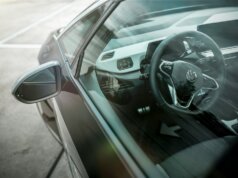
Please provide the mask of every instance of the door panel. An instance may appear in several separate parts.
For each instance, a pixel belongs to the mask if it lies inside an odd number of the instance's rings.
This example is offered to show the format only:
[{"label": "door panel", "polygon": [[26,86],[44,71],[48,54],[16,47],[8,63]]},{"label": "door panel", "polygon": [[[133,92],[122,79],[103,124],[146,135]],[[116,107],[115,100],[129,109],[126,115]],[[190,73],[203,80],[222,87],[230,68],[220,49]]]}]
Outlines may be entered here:
[{"label": "door panel", "polygon": [[70,92],[75,88],[69,80],[60,95],[56,99],[58,105],[67,128],[72,139],[83,163],[87,172],[90,177],[109,177],[113,178],[126,177],[131,177],[125,166],[120,159],[118,155],[116,150],[113,145],[108,139],[103,132],[96,121],[93,115],[89,110],[81,96],[78,94]]},{"label": "door panel", "polygon": [[55,96],[54,109],[55,113],[58,123],[59,130],[64,146],[79,170],[80,174],[83,174],[85,171],[80,163],[81,161],[89,177],[103,177],[117,178],[122,177],[124,178],[132,176],[128,170],[127,167],[119,156],[116,149],[112,143],[108,138],[94,116],[94,113],[91,112],[85,101],[80,93],[79,88],[73,84],[73,83],[70,79],[73,75],[69,73],[70,71],[70,67],[68,63],[64,59],[56,40],[50,40],[50,43],[48,45],[51,49],[47,55],[48,56],[47,60],[43,59],[40,63],[51,60],[58,60],[62,68],[62,90],[60,94],[56,98]]}]

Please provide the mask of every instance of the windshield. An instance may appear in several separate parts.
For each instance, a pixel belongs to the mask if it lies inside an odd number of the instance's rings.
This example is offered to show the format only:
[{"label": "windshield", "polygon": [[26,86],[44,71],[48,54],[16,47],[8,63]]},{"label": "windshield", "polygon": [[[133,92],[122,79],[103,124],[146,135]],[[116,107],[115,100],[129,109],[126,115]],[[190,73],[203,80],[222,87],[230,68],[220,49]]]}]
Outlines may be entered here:
[{"label": "windshield", "polygon": [[[172,30],[182,30],[187,28],[187,26],[194,26],[202,24],[212,16],[214,15],[214,10],[204,11],[199,10],[210,8],[215,8],[224,7],[216,11],[216,13],[221,13],[221,14],[225,11],[229,12],[232,11],[236,11],[236,9],[232,8],[236,1],[213,0],[209,1],[203,0],[198,1],[192,0],[170,0],[165,2],[160,0],[158,1],[151,0],[149,1],[141,1],[137,2],[133,0],[130,0],[125,3],[120,5],[116,12],[111,16],[110,21],[105,22],[110,24],[110,31],[116,32],[111,37],[110,41],[103,51],[105,51],[117,48],[136,43],[154,39],[154,37],[161,38],[165,38],[168,32]],[[111,23],[120,21],[121,22],[113,25]],[[233,14],[232,17],[238,17],[237,14]],[[118,19],[118,14],[120,14],[120,19]],[[229,7],[231,8],[223,9],[225,7]]]},{"label": "windshield", "polygon": [[99,28],[85,50],[79,78],[94,102],[104,115],[106,120],[115,131],[121,132],[120,125],[115,123],[122,123],[138,145],[155,165],[163,170],[168,177],[176,178],[203,177],[214,173],[216,166],[223,157],[226,152],[237,139],[238,129],[238,92],[238,7],[236,1],[211,0],[211,1],[172,0],[160,1],[128,0],[120,3],[108,18]]}]

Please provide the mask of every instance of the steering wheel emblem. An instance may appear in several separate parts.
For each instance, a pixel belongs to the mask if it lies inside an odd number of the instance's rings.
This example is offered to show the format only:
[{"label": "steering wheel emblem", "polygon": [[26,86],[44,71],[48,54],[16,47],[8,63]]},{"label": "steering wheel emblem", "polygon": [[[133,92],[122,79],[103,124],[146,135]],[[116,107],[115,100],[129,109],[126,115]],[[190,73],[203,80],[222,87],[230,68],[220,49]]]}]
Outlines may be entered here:
[{"label": "steering wheel emblem", "polygon": [[195,72],[190,69],[189,69],[186,74],[186,77],[187,81],[191,82],[195,82],[198,77],[196,72]]}]

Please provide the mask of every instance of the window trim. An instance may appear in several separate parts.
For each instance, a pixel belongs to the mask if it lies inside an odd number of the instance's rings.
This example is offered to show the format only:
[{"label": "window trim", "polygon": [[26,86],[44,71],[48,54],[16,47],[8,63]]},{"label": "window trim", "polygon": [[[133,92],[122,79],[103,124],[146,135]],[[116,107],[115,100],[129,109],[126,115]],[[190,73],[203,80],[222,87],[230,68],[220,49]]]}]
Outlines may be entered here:
[{"label": "window trim", "polygon": [[[56,37],[56,39],[58,42],[61,50],[64,51],[65,51],[65,49],[62,43],[62,41],[66,34],[72,30],[78,22],[84,18],[85,18],[91,14],[96,11],[101,7],[107,3],[109,3],[108,7],[109,6],[110,7],[111,5],[109,0],[103,0],[105,1],[101,1],[98,5],[96,0],[95,2],[94,2],[87,8],[77,17],[74,19],[68,27],[66,27],[60,35]],[[95,27],[96,25],[104,15],[105,14],[107,10],[106,10],[92,27],[91,29],[90,27],[90,32],[88,33],[86,34],[85,38],[82,43],[82,44],[77,47],[76,49],[74,58],[70,62],[66,57],[66,59],[70,64],[71,69],[72,69],[77,60],[76,60],[78,57],[78,52],[87,40],[87,38],[90,34],[90,33]],[[95,9],[94,6],[94,5],[96,5]]]},{"label": "window trim", "polygon": [[[66,57],[66,61],[67,59],[71,66],[75,60],[76,55],[78,50],[80,47],[84,42],[85,41],[89,31],[94,28],[96,22],[100,19],[102,15],[100,17],[99,15],[100,13],[98,9],[94,9],[89,13],[81,18],[62,35],[60,39],[58,39],[60,45],[63,52]],[[70,46],[68,49],[67,42],[71,42],[72,38],[72,34],[73,36],[79,32],[80,32],[77,36],[78,39],[70,44]],[[78,30],[82,30],[82,34],[80,31]]]},{"label": "window trim", "polygon": [[[82,64],[84,53],[84,52],[88,45],[91,41],[93,37],[94,37],[98,30],[101,26],[107,19],[111,14],[117,7],[120,3],[121,1],[125,1],[123,0],[120,0],[116,1],[111,1],[110,0],[111,4],[109,4],[108,10],[106,10],[102,16],[95,25],[93,29],[90,31],[85,40],[83,44],[82,44],[75,57],[75,60],[72,66],[70,67],[75,68],[74,75],[75,78],[79,78],[80,74],[80,71]],[[75,67],[73,66],[76,65]]]},{"label": "window trim", "polygon": [[[65,28],[64,27],[62,31],[57,37],[56,35],[56,40],[59,40],[61,37],[62,36],[73,26],[81,19],[83,18],[93,11],[101,5],[109,1],[110,0],[103,0],[100,2],[99,2],[95,0],[95,1],[80,13],[70,22],[69,23]],[[93,7],[96,6],[96,8]]]}]

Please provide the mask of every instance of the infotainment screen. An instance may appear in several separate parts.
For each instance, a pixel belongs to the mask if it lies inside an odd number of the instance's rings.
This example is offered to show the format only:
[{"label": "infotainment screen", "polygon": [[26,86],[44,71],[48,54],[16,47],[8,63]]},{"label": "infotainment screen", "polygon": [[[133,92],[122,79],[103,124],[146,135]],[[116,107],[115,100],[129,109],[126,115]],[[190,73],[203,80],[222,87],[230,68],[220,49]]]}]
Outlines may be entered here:
[{"label": "infotainment screen", "polygon": [[227,47],[236,46],[238,45],[238,20],[233,20],[231,21],[220,22],[218,23],[205,24],[198,26],[198,31],[202,32],[206,34],[212,38],[218,45],[221,48]]}]

